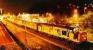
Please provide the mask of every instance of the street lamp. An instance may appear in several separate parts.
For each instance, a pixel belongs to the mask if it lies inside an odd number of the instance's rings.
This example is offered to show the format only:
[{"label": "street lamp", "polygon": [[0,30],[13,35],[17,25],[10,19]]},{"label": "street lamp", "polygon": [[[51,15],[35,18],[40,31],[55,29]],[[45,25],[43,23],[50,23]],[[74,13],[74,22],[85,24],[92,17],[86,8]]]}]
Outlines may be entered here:
[{"label": "street lamp", "polygon": [[88,7],[84,7],[84,14],[86,12],[87,8]]}]

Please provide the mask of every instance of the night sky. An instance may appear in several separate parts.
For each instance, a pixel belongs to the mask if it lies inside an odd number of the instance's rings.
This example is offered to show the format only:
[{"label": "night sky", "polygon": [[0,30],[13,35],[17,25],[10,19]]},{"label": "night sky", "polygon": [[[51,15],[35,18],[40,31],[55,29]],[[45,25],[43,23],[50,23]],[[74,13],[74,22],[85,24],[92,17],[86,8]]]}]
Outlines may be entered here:
[{"label": "night sky", "polygon": [[85,5],[85,2],[88,6],[91,2],[93,5],[93,1],[91,0],[0,0],[0,7],[2,8],[7,12],[14,12],[12,13],[25,12],[33,13],[37,12],[41,13],[46,12],[50,12],[57,13],[55,12],[60,13],[70,13],[71,11],[70,12],[71,7],[70,9],[69,5],[76,5],[72,7],[79,6],[80,10],[82,10]]}]

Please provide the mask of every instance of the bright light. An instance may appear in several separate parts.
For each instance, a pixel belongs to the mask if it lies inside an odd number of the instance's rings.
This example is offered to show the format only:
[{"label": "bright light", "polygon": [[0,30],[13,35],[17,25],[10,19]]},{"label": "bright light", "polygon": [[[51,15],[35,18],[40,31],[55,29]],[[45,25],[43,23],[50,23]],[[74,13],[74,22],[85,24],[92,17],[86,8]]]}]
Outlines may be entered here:
[{"label": "bright light", "polygon": [[73,18],[77,19],[78,17],[78,10],[76,8],[74,11]]},{"label": "bright light", "polygon": [[88,9],[86,8],[88,7],[84,7],[84,10]]},{"label": "bright light", "polygon": [[31,22],[35,22],[39,23],[39,19],[35,18],[31,20],[33,21]]},{"label": "bright light", "polygon": [[23,14],[21,15],[22,19],[22,20],[29,21],[31,21],[30,16],[30,14]]},{"label": "bright light", "polygon": [[38,17],[40,18],[34,18],[33,17],[32,22],[43,23],[47,23],[47,19],[46,18],[42,18]]},{"label": "bright light", "polygon": [[3,11],[1,7],[0,10],[1,15]]},{"label": "bright light", "polygon": [[45,18],[39,18],[40,22],[43,23],[47,23],[47,19]]},{"label": "bright light", "polygon": [[75,9],[73,14],[71,18],[69,20],[70,23],[75,25],[79,23],[80,22],[79,13],[78,15],[78,11],[79,10]]},{"label": "bright light", "polygon": [[75,8],[74,13],[77,13],[79,11],[76,9]]},{"label": "bright light", "polygon": [[49,21],[55,18],[53,16],[51,13],[46,13],[48,16],[46,18],[47,21]]},{"label": "bright light", "polygon": [[0,16],[0,21],[4,20],[3,19],[3,16],[1,14]]}]

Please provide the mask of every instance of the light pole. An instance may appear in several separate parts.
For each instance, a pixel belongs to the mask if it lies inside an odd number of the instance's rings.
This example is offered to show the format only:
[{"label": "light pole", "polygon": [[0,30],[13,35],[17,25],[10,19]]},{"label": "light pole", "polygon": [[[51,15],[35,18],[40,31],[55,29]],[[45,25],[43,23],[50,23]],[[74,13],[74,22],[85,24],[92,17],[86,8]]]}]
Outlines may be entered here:
[{"label": "light pole", "polygon": [[84,7],[84,14],[86,12],[87,8],[88,7]]}]

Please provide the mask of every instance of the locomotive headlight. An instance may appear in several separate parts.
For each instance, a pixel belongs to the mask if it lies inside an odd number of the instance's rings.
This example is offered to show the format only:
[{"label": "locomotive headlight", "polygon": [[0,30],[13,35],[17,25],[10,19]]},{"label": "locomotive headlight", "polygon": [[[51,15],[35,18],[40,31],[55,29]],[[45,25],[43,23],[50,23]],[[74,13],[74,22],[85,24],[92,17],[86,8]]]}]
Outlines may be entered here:
[{"label": "locomotive headlight", "polygon": [[79,30],[79,28],[74,28],[73,30],[74,32],[78,32]]}]

